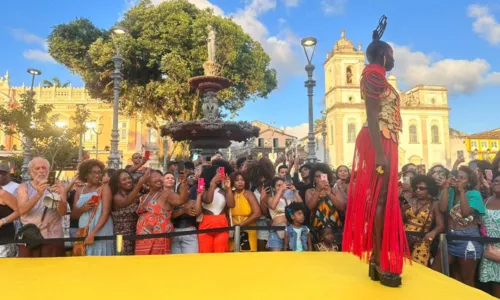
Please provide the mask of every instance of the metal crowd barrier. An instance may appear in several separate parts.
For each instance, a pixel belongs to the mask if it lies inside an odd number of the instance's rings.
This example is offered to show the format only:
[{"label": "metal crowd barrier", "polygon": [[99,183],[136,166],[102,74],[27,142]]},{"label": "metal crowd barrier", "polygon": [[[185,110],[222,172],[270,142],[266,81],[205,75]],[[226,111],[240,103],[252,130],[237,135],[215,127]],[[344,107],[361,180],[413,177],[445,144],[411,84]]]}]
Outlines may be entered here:
[{"label": "metal crowd barrier", "polygon": [[[241,243],[240,234],[242,230],[254,230],[259,231],[280,230],[284,230],[285,226],[241,226],[237,225],[232,227],[219,228],[166,233],[142,235],[133,235],[127,236],[121,235],[99,236],[94,237],[96,241],[107,240],[114,240],[116,243],[116,251],[117,255],[121,255],[123,251],[123,240],[136,240],[160,238],[170,238],[179,236],[208,233],[216,233],[230,231],[234,231],[234,238],[235,248],[234,252],[239,252]],[[500,243],[500,238],[480,237],[471,237],[454,235],[445,233],[441,233],[439,236],[439,248],[441,255],[441,268],[443,274],[449,276],[449,267],[447,243],[448,240],[455,240],[476,241],[485,244]],[[83,237],[75,238],[55,238],[35,240],[36,244],[44,244],[66,242],[85,241]],[[11,244],[25,244],[29,241],[32,242],[32,240],[24,239],[5,239],[0,241],[0,245]],[[427,233],[419,232],[406,232],[407,235],[424,237]]]}]

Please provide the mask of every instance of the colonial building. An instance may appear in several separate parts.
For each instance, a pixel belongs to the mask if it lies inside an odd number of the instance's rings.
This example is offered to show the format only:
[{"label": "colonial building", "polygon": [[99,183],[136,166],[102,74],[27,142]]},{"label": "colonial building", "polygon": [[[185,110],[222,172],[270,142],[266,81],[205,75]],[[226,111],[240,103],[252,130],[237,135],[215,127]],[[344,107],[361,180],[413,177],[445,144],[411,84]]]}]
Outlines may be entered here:
[{"label": "colonial building", "polygon": [[[83,148],[90,153],[91,158],[97,158],[105,163],[109,155],[110,141],[112,126],[113,106],[98,99],[92,99],[84,88],[62,87],[43,87],[39,86],[34,89],[37,105],[48,104],[53,105],[53,113],[59,115],[56,125],[62,127],[69,127],[73,126],[71,119],[74,115],[78,105],[84,105],[90,112],[90,116],[86,124],[87,130],[83,137]],[[123,167],[130,162],[132,154],[136,152],[143,153],[146,149],[151,151],[153,160],[161,142],[161,138],[156,130],[148,127],[140,117],[119,116],[119,121],[118,125],[120,138],[119,149],[122,155]],[[0,79],[0,105],[12,105],[18,103],[21,95],[30,88],[25,86],[15,87],[10,86],[8,73]],[[16,137],[7,136],[0,130],[0,157],[6,157],[14,155],[22,155],[22,145]],[[154,162],[152,167],[159,167],[158,163]]]},{"label": "colonial building", "polygon": [[[335,166],[343,164],[352,165],[353,154],[357,135],[366,120],[365,107],[360,95],[360,80],[362,71],[365,65],[365,54],[360,43],[357,48],[345,35],[345,31],[341,30],[341,39],[336,42],[332,51],[328,53],[324,63],[325,77],[325,104],[327,112],[327,148],[330,164]],[[429,86],[419,85],[407,91],[400,90],[395,75],[389,75],[388,80],[399,92],[401,99],[401,112],[403,123],[403,131],[400,137],[400,165],[410,162],[429,166],[440,163],[450,166],[453,162],[450,145],[449,112],[446,87],[440,86]]]},{"label": "colonial building", "polygon": [[500,137],[500,127],[492,130],[473,134],[467,137],[466,142],[466,149],[469,154],[470,159],[477,159],[492,160],[495,156],[495,154],[499,151]]}]

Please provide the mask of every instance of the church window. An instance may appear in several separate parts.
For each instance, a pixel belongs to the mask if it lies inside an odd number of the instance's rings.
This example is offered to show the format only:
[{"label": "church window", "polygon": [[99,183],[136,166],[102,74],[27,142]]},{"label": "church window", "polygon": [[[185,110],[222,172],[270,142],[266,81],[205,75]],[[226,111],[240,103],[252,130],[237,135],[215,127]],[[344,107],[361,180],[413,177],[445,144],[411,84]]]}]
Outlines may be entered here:
[{"label": "church window", "polygon": [[348,143],[354,143],[356,139],[356,125],[353,123],[349,123],[347,128],[348,130]]},{"label": "church window", "polygon": [[439,129],[437,125],[432,125],[431,128],[431,138],[432,136],[431,142],[434,144],[438,144],[440,143],[439,138]]},{"label": "church window", "polygon": [[94,141],[96,137],[95,131],[97,130],[97,122],[95,121],[90,121],[85,123],[86,129],[85,135],[84,136],[84,140],[87,141]]},{"label": "church window", "polygon": [[409,127],[409,143],[412,144],[418,144],[417,131],[417,126],[415,124],[411,124]]},{"label": "church window", "polygon": [[481,147],[482,149],[480,150],[484,150],[488,149],[488,142],[486,141],[481,141]]},{"label": "church window", "polygon": [[477,141],[471,141],[471,150],[474,151],[478,149],[478,145]]},{"label": "church window", "polygon": [[492,141],[491,144],[492,149],[498,149],[498,142],[496,141]]},{"label": "church window", "polygon": [[347,84],[352,84],[352,78],[353,76],[351,67],[347,67],[346,70],[346,80]]}]

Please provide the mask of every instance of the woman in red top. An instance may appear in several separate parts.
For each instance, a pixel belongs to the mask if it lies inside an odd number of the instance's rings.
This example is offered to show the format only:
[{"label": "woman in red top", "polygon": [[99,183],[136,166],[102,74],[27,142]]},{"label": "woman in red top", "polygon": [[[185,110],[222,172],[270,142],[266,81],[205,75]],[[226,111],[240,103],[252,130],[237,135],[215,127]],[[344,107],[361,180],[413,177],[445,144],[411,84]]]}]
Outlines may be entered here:
[{"label": "woman in red top", "polygon": [[401,277],[404,256],[409,257],[409,253],[400,210],[398,196],[398,137],[401,130],[400,101],[398,93],[386,80],[385,73],[394,67],[393,49],[388,44],[380,40],[385,30],[387,17],[383,16],[380,20],[379,25],[373,33],[373,41],[368,47],[366,53],[369,64],[364,69],[361,80],[361,96],[365,101],[367,121],[357,137],[348,197],[348,202],[343,240],[343,251],[351,252],[368,260],[368,254],[372,253],[370,260],[370,277],[374,280],[380,280],[383,285],[393,287],[401,286]]}]

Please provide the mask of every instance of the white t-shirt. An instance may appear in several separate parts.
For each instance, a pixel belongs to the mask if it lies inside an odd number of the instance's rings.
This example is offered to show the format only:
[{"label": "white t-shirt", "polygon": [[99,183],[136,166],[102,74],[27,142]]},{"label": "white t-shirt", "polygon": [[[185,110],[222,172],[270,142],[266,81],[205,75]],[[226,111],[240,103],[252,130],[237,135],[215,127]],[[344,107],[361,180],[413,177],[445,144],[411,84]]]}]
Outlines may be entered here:
[{"label": "white t-shirt", "polygon": [[17,190],[19,186],[19,184],[12,181],[9,182],[9,183],[3,186],[2,185],[2,189],[10,193],[14,196],[17,196]]},{"label": "white t-shirt", "polygon": [[[301,236],[302,228],[298,228],[292,227],[295,232],[296,236],[297,236],[296,245],[296,250],[297,252],[301,252],[305,251],[304,249],[304,245],[302,245]],[[307,233],[309,233],[309,229],[307,228],[306,228]],[[306,250],[308,246],[309,245],[305,245]]]}]

